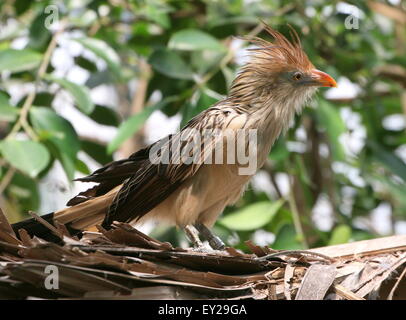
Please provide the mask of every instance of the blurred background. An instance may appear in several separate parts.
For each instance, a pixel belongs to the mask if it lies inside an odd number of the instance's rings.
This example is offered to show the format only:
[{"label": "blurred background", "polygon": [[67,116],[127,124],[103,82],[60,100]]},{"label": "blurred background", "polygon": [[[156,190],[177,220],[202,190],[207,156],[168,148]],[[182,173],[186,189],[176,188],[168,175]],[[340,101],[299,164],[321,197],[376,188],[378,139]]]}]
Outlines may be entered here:
[{"label": "blurred background", "polygon": [[[125,157],[142,147],[177,130],[192,117],[225,96],[238,68],[246,58],[248,44],[237,36],[255,35],[270,40],[259,19],[289,36],[288,23],[296,29],[312,63],[338,80],[338,88],[322,89],[287,134],[276,142],[266,164],[253,179],[243,198],[233,207],[228,207],[214,229],[229,245],[245,250],[247,240],[278,249],[296,249],[329,245],[406,232],[406,3],[399,0],[383,1],[348,1],[218,0],[209,1],[121,0],[99,1],[86,0],[54,1],[5,0],[0,3],[0,206],[12,222],[26,218],[28,209],[44,214],[64,207],[68,199],[90,185],[71,181],[113,160]],[[150,223],[140,228],[156,238],[186,246],[184,234],[174,228]]]}]

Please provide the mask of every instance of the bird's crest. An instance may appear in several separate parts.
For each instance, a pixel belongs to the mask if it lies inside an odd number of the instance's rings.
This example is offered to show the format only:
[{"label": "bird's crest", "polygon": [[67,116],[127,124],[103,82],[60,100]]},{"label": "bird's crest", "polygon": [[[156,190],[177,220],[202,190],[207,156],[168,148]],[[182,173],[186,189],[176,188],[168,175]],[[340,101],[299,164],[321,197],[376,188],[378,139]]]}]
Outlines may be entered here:
[{"label": "bird's crest", "polygon": [[290,69],[296,69],[298,68],[305,71],[314,68],[313,64],[312,64],[304,51],[303,51],[299,37],[296,31],[289,25],[292,41],[289,41],[284,35],[270,27],[270,26],[263,22],[265,29],[274,39],[274,41],[270,42],[257,37],[249,38],[244,39],[254,44],[259,47],[249,49],[247,50],[251,51],[252,63],[258,62],[261,68],[265,68],[274,71]]}]

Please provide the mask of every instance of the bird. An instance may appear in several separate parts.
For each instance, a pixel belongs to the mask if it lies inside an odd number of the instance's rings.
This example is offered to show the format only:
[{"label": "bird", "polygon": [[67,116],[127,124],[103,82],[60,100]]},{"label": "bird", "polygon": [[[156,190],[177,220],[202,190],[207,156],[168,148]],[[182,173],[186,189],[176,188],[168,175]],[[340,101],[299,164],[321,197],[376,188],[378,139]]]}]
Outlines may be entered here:
[{"label": "bird", "polygon": [[[195,246],[199,247],[205,239],[214,250],[222,250],[225,246],[223,241],[210,230],[225,208],[236,203],[242,196],[251,178],[263,165],[275,141],[288,130],[294,119],[295,114],[299,114],[320,87],[336,87],[337,83],[330,75],[317,69],[306,55],[297,32],[291,27],[290,40],[281,33],[264,23],[264,29],[272,40],[255,37],[247,39],[253,45],[248,50],[248,59],[237,73],[225,97],[193,118],[180,130],[134,153],[127,158],[111,162],[85,177],[75,179],[82,182],[92,182],[97,184],[73,197],[64,209],[42,216],[48,223],[66,225],[71,232],[80,232],[99,224],[106,229],[111,228],[114,221],[136,224],[151,219],[175,225],[184,230]],[[49,231],[32,218],[13,224],[14,231],[24,227],[30,234],[46,237]],[[247,152],[251,142],[253,153],[248,157],[254,164],[254,168],[242,173],[242,169],[248,169],[246,160],[226,161],[227,156],[238,156],[236,148],[227,153],[233,145]],[[253,133],[251,141],[249,132]]]}]

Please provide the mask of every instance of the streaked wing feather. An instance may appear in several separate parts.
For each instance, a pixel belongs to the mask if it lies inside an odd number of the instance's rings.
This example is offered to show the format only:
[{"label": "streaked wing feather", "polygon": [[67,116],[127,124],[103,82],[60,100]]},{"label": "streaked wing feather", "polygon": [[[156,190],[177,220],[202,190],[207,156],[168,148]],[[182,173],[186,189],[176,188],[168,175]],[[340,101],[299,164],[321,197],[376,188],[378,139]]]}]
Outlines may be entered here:
[{"label": "streaked wing feather", "polygon": [[[194,118],[179,132],[169,137],[162,145],[160,156],[168,152],[174,160],[186,150],[190,149],[189,155],[198,155],[195,162],[188,164],[183,162],[177,163],[170,162],[169,164],[157,163],[148,159],[143,160],[141,165],[137,172],[128,179],[118,193],[110,207],[109,212],[102,226],[108,227],[114,221],[125,221],[138,220],[156,206],[163,201],[183,183],[187,179],[196,174],[196,173],[221,137],[220,135],[204,135],[200,144],[196,145],[193,140],[197,132],[201,133],[205,129],[209,130],[222,129],[228,114],[222,111],[222,109],[214,106]],[[181,146],[173,150],[177,143]],[[200,149],[204,152],[192,153]]]},{"label": "streaked wing feather", "polygon": [[133,153],[129,158],[111,162],[87,176],[81,178],[75,179],[75,181],[88,182],[94,182],[98,184],[78,194],[67,202],[67,206],[73,206],[105,194],[117,186],[121,184],[137,172],[142,162],[148,158],[149,150],[153,145]]}]

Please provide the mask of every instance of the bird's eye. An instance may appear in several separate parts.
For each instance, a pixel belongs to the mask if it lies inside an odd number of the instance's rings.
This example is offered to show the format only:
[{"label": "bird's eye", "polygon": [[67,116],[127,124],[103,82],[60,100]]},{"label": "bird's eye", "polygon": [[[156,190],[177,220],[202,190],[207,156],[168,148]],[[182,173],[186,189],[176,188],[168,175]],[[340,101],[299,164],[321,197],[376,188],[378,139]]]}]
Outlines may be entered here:
[{"label": "bird's eye", "polygon": [[302,74],[300,72],[296,72],[295,74],[294,72],[293,79],[296,80],[300,80],[302,78]]}]

